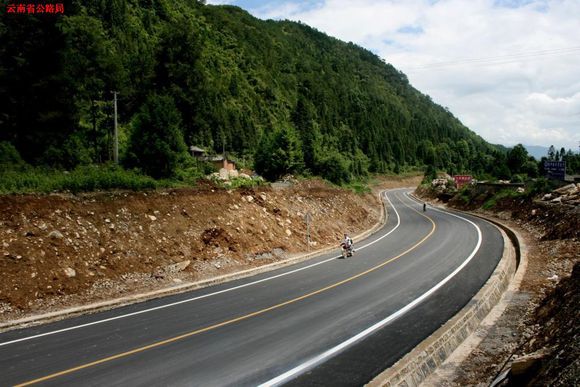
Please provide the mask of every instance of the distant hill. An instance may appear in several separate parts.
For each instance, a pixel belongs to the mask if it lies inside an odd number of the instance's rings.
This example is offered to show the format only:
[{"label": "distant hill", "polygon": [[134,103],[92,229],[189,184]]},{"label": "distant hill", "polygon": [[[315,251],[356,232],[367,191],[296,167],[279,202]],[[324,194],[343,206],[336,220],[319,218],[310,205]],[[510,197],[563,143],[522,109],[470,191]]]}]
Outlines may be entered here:
[{"label": "distant hill", "polygon": [[[125,164],[147,169],[148,163],[160,163],[160,156],[152,150],[147,159],[142,153],[154,145],[164,152],[184,152],[185,145],[197,145],[215,152],[227,151],[250,164],[259,155],[256,165],[275,169],[273,175],[282,171],[308,172],[337,180],[370,172],[398,171],[401,166],[431,165],[452,172],[488,172],[497,167],[498,150],[466,127],[451,113],[411,86],[404,74],[369,51],[354,44],[339,41],[303,24],[287,21],[263,21],[236,7],[207,5],[191,0],[72,0],[64,17],[4,16],[0,19],[0,141],[10,141],[28,163],[69,168],[79,164],[102,162],[111,158],[112,90],[119,91],[120,155]],[[163,168],[161,174],[171,173],[172,168]]]},{"label": "distant hill", "polygon": [[529,154],[539,161],[542,157],[546,157],[548,152],[549,147],[539,146],[534,146],[524,145]]}]

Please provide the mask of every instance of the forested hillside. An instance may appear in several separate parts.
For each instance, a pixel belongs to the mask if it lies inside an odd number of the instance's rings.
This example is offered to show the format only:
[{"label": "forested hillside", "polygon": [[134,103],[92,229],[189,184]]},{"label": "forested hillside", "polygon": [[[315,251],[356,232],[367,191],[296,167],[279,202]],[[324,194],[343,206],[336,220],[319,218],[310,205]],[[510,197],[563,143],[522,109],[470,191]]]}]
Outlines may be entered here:
[{"label": "forested hillside", "polygon": [[20,162],[13,145],[25,163],[70,169],[78,165],[103,163],[111,159],[113,117],[112,91],[119,91],[120,162],[128,168],[136,167],[155,178],[172,177],[185,161],[188,146],[195,145],[220,152],[224,149],[271,180],[287,172],[317,174],[339,183],[372,172],[399,171],[403,166],[432,166],[454,172],[493,173],[505,156],[465,127],[449,111],[437,105],[410,85],[405,75],[370,52],[351,43],[341,42],[302,24],[286,21],[262,21],[232,6],[210,6],[191,0],[75,0],[66,3],[64,16],[5,15],[6,1],[1,2],[0,40],[0,140],[16,162]]}]

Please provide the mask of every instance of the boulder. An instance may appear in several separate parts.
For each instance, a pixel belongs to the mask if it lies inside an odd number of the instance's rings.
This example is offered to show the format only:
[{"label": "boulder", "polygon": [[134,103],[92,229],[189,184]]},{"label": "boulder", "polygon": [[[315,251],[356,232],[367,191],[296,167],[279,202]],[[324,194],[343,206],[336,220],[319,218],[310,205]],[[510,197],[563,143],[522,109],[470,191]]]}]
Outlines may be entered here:
[{"label": "boulder", "polygon": [[236,170],[229,170],[229,178],[238,178],[239,176],[239,172]]}]

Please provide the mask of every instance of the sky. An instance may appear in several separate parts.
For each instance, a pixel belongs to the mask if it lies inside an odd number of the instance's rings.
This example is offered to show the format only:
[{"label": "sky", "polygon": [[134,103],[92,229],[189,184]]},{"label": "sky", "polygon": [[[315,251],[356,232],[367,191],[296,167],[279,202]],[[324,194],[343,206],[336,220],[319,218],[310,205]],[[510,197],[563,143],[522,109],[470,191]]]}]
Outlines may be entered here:
[{"label": "sky", "polygon": [[517,144],[564,147],[578,152],[580,144],[580,0],[278,0],[207,0],[208,4],[226,4],[237,5],[262,19],[284,19],[300,21],[341,40],[353,42],[371,51],[406,74],[414,87],[428,95],[437,103],[446,107],[468,127],[489,142],[509,146]]}]

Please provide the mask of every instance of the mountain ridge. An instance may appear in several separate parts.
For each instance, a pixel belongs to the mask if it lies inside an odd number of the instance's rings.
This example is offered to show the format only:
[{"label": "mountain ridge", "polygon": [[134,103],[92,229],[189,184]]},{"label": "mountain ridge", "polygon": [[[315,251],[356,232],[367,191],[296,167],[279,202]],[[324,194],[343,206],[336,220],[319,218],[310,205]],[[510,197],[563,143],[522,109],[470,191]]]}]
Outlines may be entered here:
[{"label": "mountain ridge", "polygon": [[[67,167],[110,159],[111,90],[119,91],[121,144],[120,153],[125,165],[149,171],[148,166],[164,159],[143,153],[142,146],[135,146],[136,137],[150,138],[150,142],[169,143],[167,152],[183,153],[186,145],[204,146],[214,152],[227,151],[244,159],[253,160],[258,154],[267,155],[266,165],[276,165],[273,171],[262,171],[274,178],[285,172],[317,174],[338,182],[370,172],[398,171],[402,166],[431,166],[453,172],[491,173],[504,155],[466,127],[448,111],[411,86],[404,74],[366,49],[328,36],[304,24],[287,21],[260,20],[238,7],[205,5],[195,1],[148,0],[76,1],[70,3],[68,14],[52,22],[31,17],[21,20],[3,18],[0,33],[7,45],[0,52],[7,60],[0,70],[0,81],[6,81],[6,87],[0,89],[0,113],[4,118],[1,140],[13,143],[28,163]],[[47,74],[46,65],[52,70],[47,82],[36,83],[27,76],[36,72],[38,77]],[[42,36],[33,47],[17,45]],[[164,134],[157,133],[154,127],[172,127]],[[152,125],[146,125],[156,111],[161,112]],[[279,159],[292,162],[276,164],[275,150]],[[24,59],[24,64],[13,60],[15,54]],[[282,144],[294,144],[289,152]],[[183,137],[169,142],[167,136]]]}]

